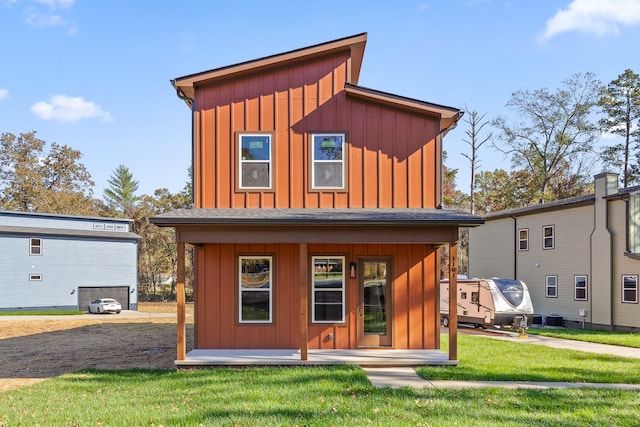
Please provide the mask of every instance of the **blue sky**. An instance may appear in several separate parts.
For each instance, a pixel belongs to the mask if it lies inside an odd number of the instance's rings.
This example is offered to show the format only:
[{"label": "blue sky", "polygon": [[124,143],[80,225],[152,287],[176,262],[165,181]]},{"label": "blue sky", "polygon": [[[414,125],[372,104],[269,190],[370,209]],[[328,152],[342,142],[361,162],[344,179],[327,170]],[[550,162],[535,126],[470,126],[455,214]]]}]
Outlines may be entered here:
[{"label": "blue sky", "polygon": [[[101,198],[109,176],[119,164],[125,164],[140,182],[139,194],[151,194],[159,187],[178,193],[186,182],[190,159],[190,111],[176,96],[169,79],[365,32],[368,38],[359,85],[435,103],[484,112],[487,119],[511,113],[504,107],[512,92],[522,89],[558,88],[562,81],[577,73],[593,72],[605,84],[629,68],[640,73],[640,0],[508,0],[284,1],[179,1],[0,0],[0,132],[20,133],[36,130],[42,140],[67,145],[84,153],[82,160],[95,182],[94,195]],[[467,193],[469,161],[459,154],[466,151],[464,122],[445,137],[445,148],[449,154],[448,166],[459,169],[458,187]],[[480,153],[481,169],[510,168],[507,158],[485,146]]]}]

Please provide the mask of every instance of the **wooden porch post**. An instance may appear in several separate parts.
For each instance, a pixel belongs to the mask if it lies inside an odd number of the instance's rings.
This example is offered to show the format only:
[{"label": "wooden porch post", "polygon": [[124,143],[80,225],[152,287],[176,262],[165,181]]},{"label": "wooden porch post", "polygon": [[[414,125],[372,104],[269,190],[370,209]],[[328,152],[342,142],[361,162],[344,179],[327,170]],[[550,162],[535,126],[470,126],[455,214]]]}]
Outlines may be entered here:
[{"label": "wooden porch post", "polygon": [[176,288],[177,304],[177,360],[185,360],[186,356],[186,331],[185,298],[185,243],[177,243],[177,284]]},{"label": "wooden porch post", "polygon": [[458,269],[457,266],[458,262],[457,251],[457,243],[449,244],[449,327],[449,360],[457,360],[457,273]]},{"label": "wooden porch post", "polygon": [[301,243],[300,246],[300,324],[300,344],[301,360],[308,360],[308,281],[309,271],[307,245],[306,243]]}]

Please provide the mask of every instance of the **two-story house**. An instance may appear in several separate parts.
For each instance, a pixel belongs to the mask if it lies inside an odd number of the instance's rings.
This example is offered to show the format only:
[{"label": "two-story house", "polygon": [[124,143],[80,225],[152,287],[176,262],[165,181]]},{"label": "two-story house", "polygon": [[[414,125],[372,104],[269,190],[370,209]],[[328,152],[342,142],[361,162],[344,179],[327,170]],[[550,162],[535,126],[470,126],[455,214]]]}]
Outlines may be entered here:
[{"label": "two-story house", "polygon": [[595,194],[577,197],[534,206],[497,212],[484,216],[485,224],[469,231],[469,272],[472,277],[498,277],[518,279],[527,283],[535,311],[543,320],[545,316],[554,315],[554,323],[592,326],[600,328],[640,329],[640,307],[638,299],[638,278],[640,274],[640,186],[618,190],[618,174],[604,173],[595,176]]},{"label": "two-story house", "polygon": [[117,299],[125,310],[137,308],[137,256],[139,236],[132,231],[133,227],[132,221],[128,219],[89,217],[27,212],[0,211],[0,311],[59,309],[72,309],[87,310],[89,303],[98,298],[110,297]]},{"label": "two-story house", "polygon": [[[197,247],[197,282],[194,293],[195,311],[194,349],[186,357],[185,353],[181,280],[179,276],[178,363],[187,365],[208,351],[218,349],[240,349],[297,350],[299,360],[307,360],[309,351],[375,349],[402,350],[436,350],[440,348],[439,302],[438,287],[440,276],[439,247],[450,244],[454,258],[459,226],[478,226],[482,219],[465,213],[440,209],[442,196],[442,138],[462,116],[461,110],[358,86],[367,34],[358,35],[182,77],[171,81],[179,96],[192,109],[192,131],[194,208],[166,213],[151,219],[156,225],[175,227],[181,261],[184,243]],[[455,360],[455,344],[448,355]]]}]

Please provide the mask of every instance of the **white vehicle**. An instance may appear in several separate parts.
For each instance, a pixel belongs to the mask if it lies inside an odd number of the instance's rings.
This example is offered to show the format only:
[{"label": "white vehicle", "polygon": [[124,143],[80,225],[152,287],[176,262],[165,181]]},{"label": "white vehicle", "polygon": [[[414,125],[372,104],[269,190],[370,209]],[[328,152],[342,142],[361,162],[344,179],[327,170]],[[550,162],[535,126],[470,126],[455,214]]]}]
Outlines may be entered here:
[{"label": "white vehicle", "polygon": [[121,304],[113,298],[101,298],[103,299],[98,299],[89,304],[88,309],[89,313],[96,313],[100,314],[105,313],[114,313],[119,314],[121,311]]},{"label": "white vehicle", "polygon": [[[457,314],[459,323],[469,323],[483,328],[497,326],[515,325],[516,317],[528,316],[528,323],[531,323],[534,311],[530,295],[527,286],[524,282],[515,280],[493,278],[491,279],[458,279],[457,284]],[[446,328],[449,324],[449,280],[442,280],[440,287],[440,306],[441,322]]]}]

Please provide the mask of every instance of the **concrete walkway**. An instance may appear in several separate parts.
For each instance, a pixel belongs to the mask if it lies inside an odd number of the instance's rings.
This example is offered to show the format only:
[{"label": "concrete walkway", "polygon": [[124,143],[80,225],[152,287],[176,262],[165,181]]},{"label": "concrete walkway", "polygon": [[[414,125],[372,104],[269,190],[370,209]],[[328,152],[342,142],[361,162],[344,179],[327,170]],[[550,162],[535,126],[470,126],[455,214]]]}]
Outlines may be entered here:
[{"label": "concrete walkway", "polygon": [[[601,388],[627,390],[640,390],[640,384],[571,383],[561,382],[497,381],[468,381],[446,380],[425,380],[418,375],[413,368],[405,367],[381,367],[379,368],[363,368],[372,384],[377,387],[385,387],[398,388],[402,387],[423,388],[446,388],[457,389],[491,387],[514,389],[589,388]],[[574,350],[599,354],[605,354],[640,359],[640,349],[610,345],[589,343],[585,342],[532,335],[520,339],[519,334],[506,331],[497,331],[488,336],[489,338],[538,345],[543,345],[557,348]]]}]

